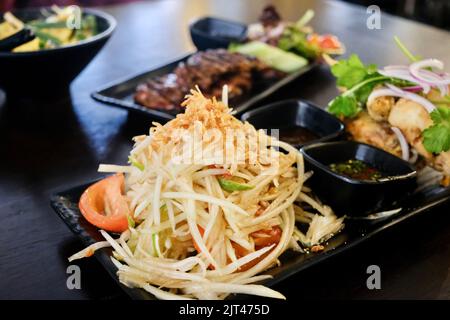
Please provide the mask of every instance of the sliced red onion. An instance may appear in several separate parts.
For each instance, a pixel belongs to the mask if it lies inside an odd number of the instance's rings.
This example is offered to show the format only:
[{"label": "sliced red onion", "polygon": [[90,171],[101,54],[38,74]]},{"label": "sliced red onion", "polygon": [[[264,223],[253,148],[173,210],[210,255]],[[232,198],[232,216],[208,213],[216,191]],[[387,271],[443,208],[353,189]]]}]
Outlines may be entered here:
[{"label": "sliced red onion", "polygon": [[440,79],[429,79],[430,73],[433,72],[426,70],[422,70],[429,67],[438,69],[443,71],[444,66],[443,62],[439,60],[435,59],[426,59],[416,62],[412,63],[409,68],[410,73],[416,78],[420,80],[424,81],[432,85],[450,85],[450,77],[446,75],[442,77],[435,73],[432,73]]},{"label": "sliced red onion", "polygon": [[393,71],[397,70],[401,71],[405,70],[409,72],[409,66],[401,65],[389,65],[384,68],[384,70],[389,71]]},{"label": "sliced red onion", "polygon": [[384,88],[376,89],[369,95],[368,99],[367,104],[371,104],[375,99],[384,96],[390,96],[404,98],[415,102],[421,105],[430,113],[436,109],[433,103],[421,96],[411,92],[404,91],[397,87],[390,85],[390,88]]},{"label": "sliced red onion", "polygon": [[[411,74],[408,66],[402,66],[394,65],[392,66],[387,66],[382,70],[378,70],[379,73],[384,76],[396,78],[408,81],[414,83],[421,86],[424,93],[429,93],[432,86],[438,88],[442,96],[448,95],[449,91],[448,86],[440,84],[435,84],[436,81],[442,80],[442,75],[438,75],[437,73],[427,70],[418,70],[422,77],[418,78]],[[417,92],[419,90],[413,90],[413,92]],[[447,74],[444,75],[449,77]]]},{"label": "sliced red onion", "polygon": [[395,127],[391,127],[391,129],[396,135],[400,144],[402,152],[402,158],[403,160],[408,161],[410,152],[409,149],[409,145],[405,137],[399,128]]},{"label": "sliced red onion", "polygon": [[408,81],[416,84],[422,88],[424,92],[425,93],[427,93],[431,90],[431,86],[427,83],[420,81],[412,76],[409,71],[407,67],[403,69],[388,69],[388,67],[387,67],[383,70],[378,70],[379,73],[384,76],[389,77],[396,78]]},{"label": "sliced red onion", "polygon": [[424,79],[427,79],[428,84],[433,85],[437,87],[441,93],[441,96],[444,96],[448,94],[448,85],[437,84],[437,85],[432,82],[434,81],[438,81],[442,80],[441,76],[431,71],[427,70],[419,70],[419,73],[422,74]]},{"label": "sliced red onion", "polygon": [[[445,69],[444,68],[444,63],[441,61],[437,59],[425,59],[412,63],[409,68],[410,70],[411,71],[415,71],[420,70],[426,68],[430,68],[428,67],[435,68],[441,70]],[[412,73],[414,74],[414,72],[411,72]]]},{"label": "sliced red onion", "polygon": [[402,87],[403,90],[410,92],[414,92],[414,93],[422,91],[424,89],[420,86],[412,86],[410,87]]},{"label": "sliced red onion", "polygon": [[393,91],[399,94],[399,95],[403,95],[405,91],[401,89],[394,85],[387,83],[384,85]]}]

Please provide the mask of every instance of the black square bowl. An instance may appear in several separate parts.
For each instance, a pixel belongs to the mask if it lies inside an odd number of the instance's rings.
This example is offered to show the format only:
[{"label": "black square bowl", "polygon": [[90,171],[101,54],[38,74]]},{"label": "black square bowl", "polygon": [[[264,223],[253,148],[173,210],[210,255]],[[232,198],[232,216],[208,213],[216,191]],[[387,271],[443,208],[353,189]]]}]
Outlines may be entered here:
[{"label": "black square bowl", "polygon": [[189,27],[192,40],[198,50],[203,50],[221,48],[228,48],[229,44],[233,42],[241,42],[246,38],[247,26],[243,24],[218,18],[210,17],[205,17],[194,21]]},{"label": "black square bowl", "polygon": [[293,144],[294,147],[298,148],[304,145],[317,142],[330,141],[337,140],[345,135],[344,125],[340,120],[314,104],[308,101],[302,100],[283,100],[285,101],[276,102],[244,113],[241,117],[241,121],[247,121],[253,125],[258,129],[290,129],[298,127],[307,129],[319,138],[302,144]]},{"label": "black square bowl", "polygon": [[[330,206],[338,215],[359,216],[367,215],[383,208],[387,208],[395,202],[400,200],[415,189],[417,173],[414,167],[407,162],[382,150],[369,145],[352,141],[341,141],[312,144],[304,147],[300,150],[304,156],[306,170],[312,170],[314,174],[307,183],[324,203]],[[384,173],[388,176],[376,181],[358,180],[333,172],[328,165],[345,161],[350,159],[356,159],[364,162]]]}]

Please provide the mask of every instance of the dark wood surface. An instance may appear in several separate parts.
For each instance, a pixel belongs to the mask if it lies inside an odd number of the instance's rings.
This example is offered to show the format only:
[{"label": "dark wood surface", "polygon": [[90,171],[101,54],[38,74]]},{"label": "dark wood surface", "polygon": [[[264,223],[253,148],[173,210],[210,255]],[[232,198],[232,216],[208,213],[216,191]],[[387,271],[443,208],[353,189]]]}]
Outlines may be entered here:
[{"label": "dark wood surface", "polygon": [[[67,257],[82,248],[78,240],[59,219],[49,206],[49,197],[52,193],[100,177],[96,170],[99,163],[124,163],[131,147],[131,137],[147,132],[152,119],[128,116],[126,111],[96,103],[88,96],[93,90],[110,82],[164,63],[194,49],[189,37],[187,26],[192,18],[209,14],[245,22],[255,21],[261,9],[267,1],[244,1],[238,0],[216,1],[198,0],[172,1],[168,0],[101,8],[117,17],[119,27],[104,49],[72,84],[70,98],[58,102],[22,105],[10,103],[0,109],[0,299],[104,299],[127,298],[95,259],[81,260],[82,290],[67,290],[66,282]],[[375,237],[359,247],[285,281],[276,287],[291,299],[374,299],[379,298],[450,299],[450,205],[446,204]],[[346,45],[349,52],[356,52],[365,60],[383,65],[407,62],[391,40],[396,34],[415,52],[427,57],[441,58],[450,67],[450,33],[383,14],[382,19],[382,30],[367,30],[365,9],[336,2],[287,0],[275,2],[286,19],[297,19],[307,7],[317,11],[313,26],[320,32],[336,33]],[[312,72],[262,103],[293,97],[305,98],[324,106],[337,92],[333,78],[325,67]],[[382,277],[382,289],[373,291],[366,289],[366,267],[372,264],[380,265]]]}]

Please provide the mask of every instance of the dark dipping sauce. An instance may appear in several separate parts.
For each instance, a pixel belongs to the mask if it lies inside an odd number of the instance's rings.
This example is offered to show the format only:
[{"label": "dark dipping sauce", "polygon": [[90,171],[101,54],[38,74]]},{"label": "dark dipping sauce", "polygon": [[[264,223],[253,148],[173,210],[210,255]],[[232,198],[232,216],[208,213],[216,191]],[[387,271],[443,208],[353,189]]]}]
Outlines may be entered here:
[{"label": "dark dipping sauce", "polygon": [[279,140],[283,141],[292,145],[301,145],[320,138],[318,135],[307,129],[303,127],[288,127],[286,128],[280,128],[279,131]]},{"label": "dark dipping sauce", "polygon": [[375,168],[364,162],[360,160],[352,159],[343,162],[330,164],[329,166],[332,171],[337,173],[351,178],[360,180],[377,181],[385,176],[385,175]]}]

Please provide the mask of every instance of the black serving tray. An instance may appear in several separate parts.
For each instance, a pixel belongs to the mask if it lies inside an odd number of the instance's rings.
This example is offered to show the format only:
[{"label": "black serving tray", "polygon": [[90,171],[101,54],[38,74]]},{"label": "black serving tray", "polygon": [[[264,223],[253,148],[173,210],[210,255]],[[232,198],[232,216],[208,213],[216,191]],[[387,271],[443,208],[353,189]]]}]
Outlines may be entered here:
[{"label": "black serving tray", "polygon": [[[422,214],[450,199],[450,188],[444,188],[437,185],[433,185],[423,188],[425,182],[418,186],[418,190],[400,199],[394,204],[382,209],[389,210],[403,208],[400,212],[393,214],[374,214],[363,219],[346,219],[344,230],[327,242],[324,251],[317,253],[298,253],[291,251],[285,252],[280,258],[281,266],[269,270],[264,273],[273,275],[273,278],[262,283],[268,286],[272,286],[285,279],[322,261],[339,254],[400,223],[417,215]],[[96,227],[88,223],[81,214],[78,208],[78,202],[82,192],[94,182],[57,193],[51,197],[51,205],[58,215],[62,219],[72,232],[78,236],[85,246],[90,245],[95,242],[104,240]],[[156,298],[142,289],[128,288],[120,283],[116,274],[116,268],[110,259],[112,253],[111,248],[106,248],[98,251],[94,254],[107,271],[130,297],[134,299],[154,299]],[[243,297],[231,295],[230,299]]]},{"label": "black serving tray", "polygon": [[[166,121],[174,118],[175,114],[159,110],[147,108],[135,102],[133,98],[136,88],[140,84],[151,78],[167,74],[173,71],[179,63],[187,60],[193,53],[190,53],[169,63],[131,77],[117,81],[97,90],[91,94],[92,98],[100,102],[125,109],[136,113],[149,115],[160,120]],[[287,75],[281,79],[268,82],[257,83],[251,91],[235,100],[230,102],[237,115],[251,108],[253,105],[299,77],[320,64],[317,62],[310,62],[309,64],[297,71]]]}]

